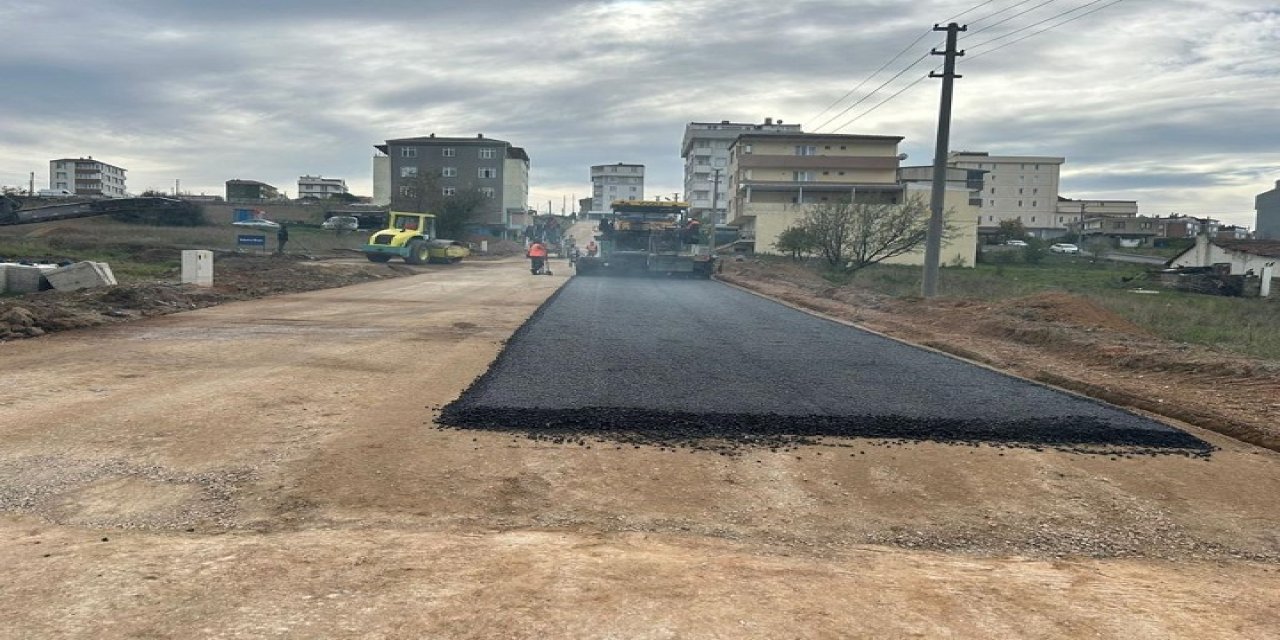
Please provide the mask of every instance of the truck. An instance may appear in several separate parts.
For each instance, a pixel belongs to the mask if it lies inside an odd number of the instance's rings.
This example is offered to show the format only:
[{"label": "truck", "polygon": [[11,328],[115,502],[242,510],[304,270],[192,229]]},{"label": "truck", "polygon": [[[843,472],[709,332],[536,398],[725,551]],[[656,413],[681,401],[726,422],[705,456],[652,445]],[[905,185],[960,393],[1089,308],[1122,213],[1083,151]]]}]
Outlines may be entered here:
[{"label": "truck", "polygon": [[600,251],[594,256],[580,256],[576,262],[577,275],[679,275],[690,277],[710,278],[716,269],[714,253],[697,221],[688,216],[688,203],[677,201],[626,200],[613,202],[612,213],[601,220],[595,238]]},{"label": "truck", "polygon": [[435,214],[391,211],[387,217],[387,227],[372,234],[362,250],[369,261],[383,263],[390,261],[394,257],[401,257],[407,264],[442,263],[455,263],[470,255],[469,247],[463,242],[435,238]]}]

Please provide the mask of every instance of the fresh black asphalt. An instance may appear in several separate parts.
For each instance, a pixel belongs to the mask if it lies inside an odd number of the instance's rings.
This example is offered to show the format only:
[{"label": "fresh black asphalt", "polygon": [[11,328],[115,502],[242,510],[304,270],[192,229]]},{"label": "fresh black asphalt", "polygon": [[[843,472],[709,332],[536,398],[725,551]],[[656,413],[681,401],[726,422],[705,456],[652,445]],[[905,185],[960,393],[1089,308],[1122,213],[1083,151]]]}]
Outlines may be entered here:
[{"label": "fresh black asphalt", "polygon": [[1191,435],[1134,414],[806,314],[716,282],[674,279],[574,277],[515,334],[490,370],[458,400],[444,409],[440,422],[452,426],[575,434],[639,433],[656,440],[740,439],[751,440],[827,436],[1062,446],[1091,446],[1208,451],[1209,445]]}]

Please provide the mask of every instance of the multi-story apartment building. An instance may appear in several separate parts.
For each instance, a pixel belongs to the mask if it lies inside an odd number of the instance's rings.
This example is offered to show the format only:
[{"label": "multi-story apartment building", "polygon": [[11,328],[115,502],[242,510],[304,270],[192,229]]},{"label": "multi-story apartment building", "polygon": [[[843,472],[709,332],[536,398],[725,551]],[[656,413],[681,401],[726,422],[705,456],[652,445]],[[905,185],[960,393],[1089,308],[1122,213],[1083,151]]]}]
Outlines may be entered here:
[{"label": "multi-story apartment building", "polygon": [[[757,253],[775,253],[777,239],[785,230],[798,224],[813,206],[846,200],[859,204],[901,205],[907,196],[920,197],[926,204],[930,201],[931,185],[924,182],[899,181],[899,136],[828,134],[771,134],[741,134],[730,144],[728,223],[739,228],[741,241]],[[943,263],[973,265],[976,251],[977,208],[971,204],[970,172],[952,171],[956,181],[948,181],[943,204],[956,214],[951,222],[954,233],[944,246],[942,258]],[[923,258],[921,251],[897,257],[892,262],[920,264]]]},{"label": "multi-story apartment building", "polygon": [[1125,247],[1134,247],[1147,244],[1160,234],[1158,219],[1141,216],[1113,215],[1101,215],[1086,218],[1081,222],[1072,221],[1071,229],[1084,239],[1099,237],[1108,238]]},{"label": "multi-story apartment building", "polygon": [[69,191],[78,196],[123,197],[127,195],[125,184],[126,169],[95,160],[90,156],[85,158],[50,160],[49,165],[50,178],[49,180],[50,190],[60,192],[64,190]]},{"label": "multi-story apartment building", "polygon": [[1018,219],[1030,234],[1043,238],[1050,238],[1067,234],[1069,222],[1078,222],[1078,218],[1073,219],[1058,211],[1060,168],[1066,158],[1043,156],[994,156],[984,152],[963,152],[951,152],[948,156],[948,166],[985,171],[982,193],[982,217],[979,228],[980,232],[995,232],[1002,220]]},{"label": "multi-story apartment building", "polygon": [[739,227],[742,238],[755,240],[755,252],[768,252],[779,234],[796,223],[804,214],[804,205],[850,199],[856,202],[894,203],[901,201],[902,187],[897,180],[898,158],[897,146],[903,137],[833,134],[800,134],[741,134],[730,144],[728,174],[728,224]]},{"label": "multi-story apartment building", "polygon": [[766,118],[762,124],[748,123],[737,123],[726,120],[715,123],[692,122],[686,125],[681,147],[681,156],[684,160],[684,200],[690,204],[690,214],[702,219],[710,212],[715,223],[726,223],[729,196],[727,171],[730,145],[740,134],[803,134],[801,124],[785,124],[780,120],[775,123],[772,118]]},{"label": "multi-story apartment building", "polygon": [[226,201],[231,202],[239,202],[273,200],[281,197],[277,188],[269,184],[253,180],[234,179],[225,181]]},{"label": "multi-story apartment building", "polygon": [[1116,200],[1098,200],[1072,199],[1059,196],[1057,206],[1055,224],[1065,224],[1070,229],[1078,229],[1087,219],[1100,217],[1119,218],[1133,218],[1138,216],[1138,205],[1136,201]]},{"label": "multi-story apartment building", "polygon": [[384,165],[389,203],[393,210],[426,212],[442,199],[475,189],[485,198],[473,221],[473,228],[497,235],[510,235],[518,230],[520,218],[527,209],[529,159],[526,152],[506,141],[484,137],[482,133],[474,137],[441,137],[431,134],[427,136],[389,140],[374,147],[384,155],[374,159],[375,185],[375,200],[380,189],[377,184],[380,164]]},{"label": "multi-story apartment building", "polygon": [[526,216],[529,203],[529,183],[530,159],[523,148],[515,147],[508,147],[506,157],[504,161],[503,184],[503,205],[509,221],[513,228],[523,228],[527,223]]},{"label": "multi-story apartment building", "polygon": [[297,195],[298,199],[309,198],[326,199],[336,195],[349,193],[344,179],[324,178],[320,176],[311,176],[305,175],[299,177],[297,183],[298,188]]},{"label": "multi-story apartment building", "polygon": [[1277,181],[1275,188],[1257,195],[1255,201],[1256,218],[1255,223],[1255,235],[1256,239],[1275,240],[1280,240],[1280,181]]},{"label": "multi-story apartment building", "polygon": [[644,200],[644,181],[645,167],[641,164],[628,164],[619,162],[615,164],[591,166],[592,198],[592,211],[597,212],[609,211],[613,202],[617,200]]},{"label": "multi-story apartment building", "polygon": [[1171,214],[1170,216],[1156,218],[1158,237],[1165,238],[1192,238],[1202,234],[1212,237],[1217,235],[1221,224],[1219,220],[1207,217],[1203,218],[1178,214]]}]

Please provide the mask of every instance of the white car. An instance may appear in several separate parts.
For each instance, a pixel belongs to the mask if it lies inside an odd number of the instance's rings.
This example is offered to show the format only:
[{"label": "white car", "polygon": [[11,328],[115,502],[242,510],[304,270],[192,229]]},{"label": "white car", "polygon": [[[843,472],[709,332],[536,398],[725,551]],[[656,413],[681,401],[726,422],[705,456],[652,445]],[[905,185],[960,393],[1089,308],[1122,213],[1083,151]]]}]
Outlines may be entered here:
[{"label": "white car", "polygon": [[1050,251],[1054,253],[1065,254],[1080,254],[1080,249],[1077,245],[1069,243],[1056,243],[1050,246]]},{"label": "white car", "polygon": [[281,228],[280,224],[269,220],[257,218],[250,219],[233,222],[233,226],[253,228],[267,230],[275,230]]},{"label": "white car", "polygon": [[1025,241],[1016,239],[1011,239],[1003,243],[1007,246],[1012,246],[1025,247],[1029,245]]},{"label": "white car", "polygon": [[322,223],[321,228],[329,230],[352,231],[357,230],[359,226],[359,222],[357,218],[350,216],[334,216],[327,219]]}]

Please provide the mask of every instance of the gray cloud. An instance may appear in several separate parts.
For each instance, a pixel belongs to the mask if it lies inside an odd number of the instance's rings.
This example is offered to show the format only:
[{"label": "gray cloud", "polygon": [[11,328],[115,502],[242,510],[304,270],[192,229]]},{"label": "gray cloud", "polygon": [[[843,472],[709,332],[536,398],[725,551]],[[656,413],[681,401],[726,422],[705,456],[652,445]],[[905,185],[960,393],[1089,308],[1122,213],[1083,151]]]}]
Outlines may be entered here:
[{"label": "gray cloud", "polygon": [[[678,147],[684,124],[694,120],[756,120],[769,115],[812,128],[850,103],[814,117],[931,26],[977,4],[976,0],[912,3],[885,0],[769,2],[761,0],[496,1],[469,3],[418,0],[178,3],[157,0],[99,3],[0,0],[0,40],[7,44],[0,75],[9,91],[0,106],[0,184],[24,184],[29,170],[44,179],[49,158],[92,154],[130,169],[130,188],[167,187],[176,179],[197,190],[219,193],[226,178],[256,178],[291,190],[298,174],[316,173],[345,178],[360,192],[369,193],[371,146],[393,136],[486,134],[525,147],[533,158],[533,202],[587,193],[590,164],[623,161],[648,164],[651,193],[672,192],[682,184]],[[1280,10],[1244,0],[1128,0],[1089,17],[997,51],[982,43],[1085,1],[1069,0],[965,39],[951,147],[1000,153],[1066,156],[1062,191],[1069,196],[1139,199],[1144,212],[1246,212],[1280,174],[1280,143],[1274,102],[1280,70]],[[930,162],[939,82],[927,79],[869,114],[865,111],[939,62],[932,56],[885,90],[837,119],[824,131],[860,115],[844,132],[902,135],[912,163]],[[860,97],[941,40],[931,32],[852,99]],[[1015,0],[999,0],[962,18],[973,22]]]}]

